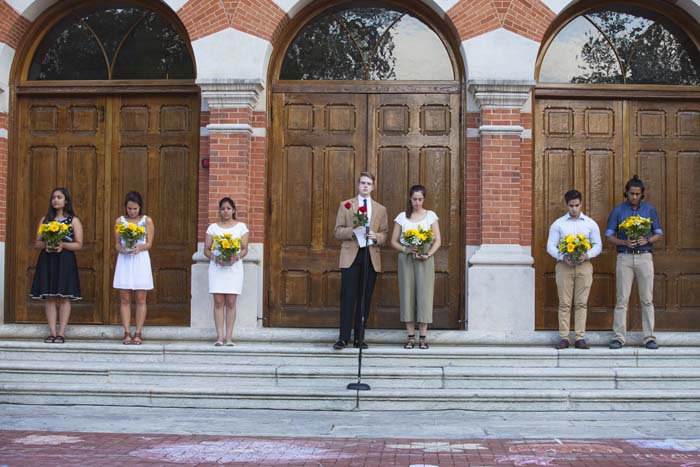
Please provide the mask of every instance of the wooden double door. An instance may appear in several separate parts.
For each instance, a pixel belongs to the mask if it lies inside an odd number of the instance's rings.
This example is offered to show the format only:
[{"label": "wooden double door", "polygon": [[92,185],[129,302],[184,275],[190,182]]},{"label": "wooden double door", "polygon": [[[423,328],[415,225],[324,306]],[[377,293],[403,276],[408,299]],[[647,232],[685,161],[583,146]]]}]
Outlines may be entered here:
[{"label": "wooden double door", "polygon": [[[700,193],[700,101],[684,100],[617,99],[601,100],[573,99],[537,99],[535,130],[535,223],[533,244],[536,268],[537,329],[557,329],[557,290],[554,274],[555,261],[545,252],[549,225],[565,213],[563,194],[572,187],[582,192],[584,212],[598,222],[603,238],[603,253],[594,260],[594,279],[589,299],[588,330],[611,330],[615,303],[615,249],[604,238],[608,216],[614,206],[623,201],[624,184],[636,173],[646,184],[645,201],[656,206],[665,235],[654,247],[656,329],[660,331],[700,331],[700,218],[692,208]],[[641,330],[641,315],[635,286],[629,308],[628,325],[632,330]]]},{"label": "wooden double door", "polygon": [[[359,172],[367,170],[378,175],[372,198],[387,207],[390,236],[396,214],[405,210],[410,186],[423,183],[427,191],[426,208],[434,210],[439,217],[443,246],[436,255],[436,271],[433,327],[447,329],[458,327],[463,286],[461,275],[463,261],[459,209],[461,196],[460,157],[460,94],[457,86],[453,92],[343,93],[278,92],[273,94],[273,144],[269,175],[270,213],[267,269],[267,317],[271,326],[308,327],[337,327],[339,314],[340,274],[338,263],[340,244],[333,235],[336,214],[341,201],[356,196]],[[382,248],[382,273],[378,277],[368,326],[376,328],[400,328],[397,268],[397,252],[387,245]]]},{"label": "wooden double door", "polygon": [[45,322],[43,303],[28,297],[39,251],[33,247],[38,222],[47,211],[51,189],[59,186],[68,187],[73,197],[74,209],[84,227],[84,247],[77,254],[83,300],[73,303],[72,323],[119,323],[118,292],[112,289],[113,270],[116,260],[113,237],[114,219],[124,212],[123,201],[126,192],[134,190],[142,193],[147,214],[155,221],[156,237],[150,253],[156,289],[148,294],[148,324],[189,325],[191,257],[196,247],[196,182],[198,158],[198,93],[182,95],[108,95],[73,97],[39,96],[20,96],[18,100],[16,157],[10,163],[10,191],[8,211],[7,307],[10,320],[16,322]]}]

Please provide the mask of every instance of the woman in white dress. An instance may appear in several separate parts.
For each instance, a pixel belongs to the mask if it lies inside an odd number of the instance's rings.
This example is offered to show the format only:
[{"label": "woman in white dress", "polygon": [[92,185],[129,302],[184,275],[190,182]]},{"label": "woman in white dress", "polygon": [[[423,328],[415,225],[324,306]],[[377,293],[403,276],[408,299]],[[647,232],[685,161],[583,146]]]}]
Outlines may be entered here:
[{"label": "woman in white dress", "polygon": [[[115,247],[118,253],[113,284],[114,289],[119,289],[120,301],[120,312],[124,330],[123,344],[127,344],[142,345],[142,331],[145,321],[147,312],[146,291],[154,289],[150,257],[148,251],[152,245],[155,233],[154,223],[151,218],[143,214],[143,201],[139,192],[128,192],[125,198],[125,214],[116,219],[115,225],[132,223],[145,228],[147,234],[132,247],[128,248],[115,229]],[[136,306],[136,329],[132,339],[130,332],[132,291],[135,298]]]},{"label": "woman in white dress", "polygon": [[[243,259],[248,254],[248,229],[245,224],[236,220],[236,210],[234,201],[228,196],[219,201],[219,222],[211,224],[206,231],[204,254],[210,259],[208,276],[209,280],[209,291],[214,297],[214,314],[217,337],[215,346],[233,346],[232,337],[236,314],[236,305],[237,297],[241,294],[244,276]],[[216,251],[212,251],[213,237],[222,235],[230,233],[233,239],[240,238],[241,249],[239,253],[232,258],[230,262],[225,262],[221,259]]]},{"label": "woman in white dress", "polygon": [[[398,270],[400,301],[400,320],[405,323],[408,339],[403,348],[412,349],[415,345],[415,322],[419,324],[419,348],[428,349],[427,336],[426,336],[428,324],[432,323],[435,272],[434,271],[434,255],[439,249],[441,245],[441,238],[437,214],[423,208],[426,191],[422,185],[413,185],[410,190],[407,209],[396,217],[391,240],[392,247],[400,252],[398,258]],[[406,230],[413,229],[418,229],[419,226],[424,230],[432,229],[434,235],[433,240],[427,251],[421,253],[404,241],[403,235]]]}]

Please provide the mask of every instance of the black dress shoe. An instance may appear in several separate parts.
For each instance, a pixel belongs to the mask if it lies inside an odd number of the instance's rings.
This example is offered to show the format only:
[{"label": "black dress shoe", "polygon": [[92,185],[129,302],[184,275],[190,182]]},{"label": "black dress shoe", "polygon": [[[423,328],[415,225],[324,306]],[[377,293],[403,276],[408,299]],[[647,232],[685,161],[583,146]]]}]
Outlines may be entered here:
[{"label": "black dress shoe", "polygon": [[658,349],[658,345],[654,339],[647,341],[644,346],[648,349],[653,350],[654,350]]},{"label": "black dress shoe", "polygon": [[[360,341],[356,340],[355,340],[353,344],[353,345],[355,348],[359,348],[360,346]],[[368,349],[368,346],[366,342],[364,341],[362,341],[362,349]]]},{"label": "black dress shoe", "polygon": [[333,349],[337,350],[341,350],[347,347],[347,342],[344,340],[340,339],[335,343],[333,345]]}]

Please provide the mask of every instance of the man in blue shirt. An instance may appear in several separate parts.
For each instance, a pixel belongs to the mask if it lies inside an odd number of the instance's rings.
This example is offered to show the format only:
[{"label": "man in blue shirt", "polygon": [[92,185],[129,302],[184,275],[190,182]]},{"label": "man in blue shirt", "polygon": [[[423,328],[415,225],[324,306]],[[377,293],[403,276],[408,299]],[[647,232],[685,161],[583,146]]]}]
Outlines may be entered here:
[{"label": "man in blue shirt", "polygon": [[[627,200],[615,207],[609,217],[605,234],[609,242],[615,245],[617,250],[616,277],[616,302],[613,329],[615,335],[609,346],[612,349],[619,349],[625,344],[627,309],[634,278],[637,277],[637,285],[642,312],[643,340],[645,348],[654,350],[658,348],[653,332],[654,322],[653,287],[654,280],[653,251],[653,244],[661,239],[663,234],[656,209],[652,205],[643,202],[645,186],[642,180],[636,175],[625,185],[625,196]],[[626,218],[637,215],[651,220],[651,229],[649,234],[635,239],[628,238],[619,226]]]},{"label": "man in blue shirt", "polygon": [[[555,276],[558,292],[559,305],[558,309],[559,331],[559,342],[558,349],[565,349],[569,347],[569,342],[571,310],[574,309],[575,342],[574,346],[579,349],[589,349],[585,336],[588,298],[593,280],[593,267],[590,260],[600,254],[602,249],[602,242],[598,225],[595,221],[581,212],[582,202],[582,194],[576,190],[571,190],[565,193],[564,199],[568,213],[554,221],[550,228],[547,246],[547,251],[557,262],[555,270]],[[590,250],[579,258],[574,259],[571,254],[559,252],[559,241],[565,240],[567,236],[578,236],[583,235],[591,245]]]}]

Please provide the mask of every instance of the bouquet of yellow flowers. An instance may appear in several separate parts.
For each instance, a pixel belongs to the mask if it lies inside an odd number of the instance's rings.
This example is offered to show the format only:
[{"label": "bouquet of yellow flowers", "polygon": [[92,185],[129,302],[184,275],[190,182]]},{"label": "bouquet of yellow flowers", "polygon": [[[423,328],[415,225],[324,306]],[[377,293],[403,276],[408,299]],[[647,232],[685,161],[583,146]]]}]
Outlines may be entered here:
[{"label": "bouquet of yellow flowers", "polygon": [[220,236],[218,235],[213,235],[213,242],[210,250],[225,263],[231,263],[232,257],[241,252],[241,238],[233,238],[232,234],[226,233]]},{"label": "bouquet of yellow flowers", "polygon": [[70,226],[69,224],[62,224],[55,220],[45,223],[43,223],[39,226],[38,233],[46,242],[49,249],[56,249],[59,243],[68,237],[68,233]]},{"label": "bouquet of yellow flowers", "polygon": [[568,235],[563,239],[559,241],[558,250],[561,253],[568,254],[574,262],[579,262],[582,256],[588,252],[593,247],[588,238],[581,234],[576,235]]},{"label": "bouquet of yellow flowers", "polygon": [[145,228],[136,224],[130,222],[126,223],[121,223],[116,224],[116,231],[120,237],[124,242],[127,249],[132,249],[136,243],[144,237],[146,233]]},{"label": "bouquet of yellow flowers", "polygon": [[630,240],[635,240],[650,233],[652,223],[650,218],[644,218],[638,215],[627,217],[618,227]]},{"label": "bouquet of yellow flowers", "polygon": [[411,247],[412,247],[421,255],[425,253],[426,246],[428,246],[432,241],[434,237],[434,232],[430,229],[423,229],[420,225],[417,229],[409,229],[404,232],[403,237],[404,242]]}]

